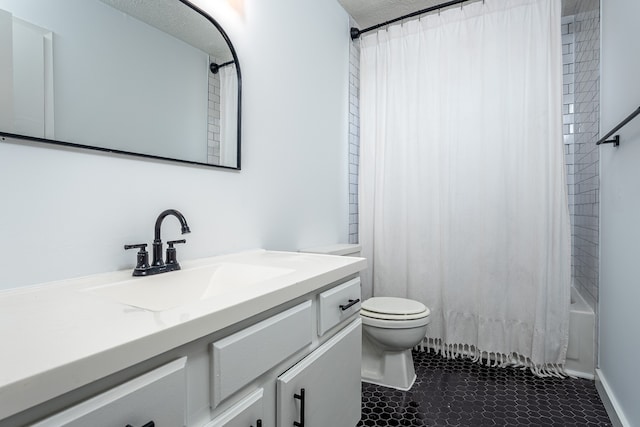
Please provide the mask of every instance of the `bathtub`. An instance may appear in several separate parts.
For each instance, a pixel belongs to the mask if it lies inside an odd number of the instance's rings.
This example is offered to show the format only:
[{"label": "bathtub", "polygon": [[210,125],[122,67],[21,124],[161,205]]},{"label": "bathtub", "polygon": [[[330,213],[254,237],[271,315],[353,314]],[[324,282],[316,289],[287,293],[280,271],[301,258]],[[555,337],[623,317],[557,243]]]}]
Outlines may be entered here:
[{"label": "bathtub", "polygon": [[595,377],[595,312],[588,304],[576,289],[572,285],[571,292],[570,319],[569,320],[569,340],[567,352],[565,369],[568,374],[579,377],[593,380]]}]

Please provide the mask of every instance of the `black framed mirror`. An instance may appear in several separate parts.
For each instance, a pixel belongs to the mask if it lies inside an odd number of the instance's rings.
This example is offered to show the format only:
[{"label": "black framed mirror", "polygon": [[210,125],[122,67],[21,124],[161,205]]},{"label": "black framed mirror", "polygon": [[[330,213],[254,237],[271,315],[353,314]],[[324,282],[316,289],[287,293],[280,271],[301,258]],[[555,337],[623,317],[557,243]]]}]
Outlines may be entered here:
[{"label": "black framed mirror", "polygon": [[241,70],[235,50],[224,30],[215,19],[188,0],[0,0],[0,139],[6,141],[43,143],[201,165],[235,169],[241,169]]}]

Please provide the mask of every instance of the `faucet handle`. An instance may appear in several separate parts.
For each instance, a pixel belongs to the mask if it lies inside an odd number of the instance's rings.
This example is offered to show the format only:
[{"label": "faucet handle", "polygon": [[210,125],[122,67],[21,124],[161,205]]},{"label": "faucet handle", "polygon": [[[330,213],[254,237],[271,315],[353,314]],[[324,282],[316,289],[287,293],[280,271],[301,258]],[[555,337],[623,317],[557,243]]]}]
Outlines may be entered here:
[{"label": "faucet handle", "polygon": [[132,249],[139,248],[142,250],[146,250],[147,244],[145,243],[141,243],[143,244],[126,244],[124,245],[124,249],[127,250]]},{"label": "faucet handle", "polygon": [[146,275],[149,268],[149,261],[148,252],[146,251],[147,243],[140,244],[124,245],[124,250],[135,249],[139,249],[139,252],[137,254],[137,264],[133,272],[133,275],[136,276]]},{"label": "faucet handle", "polygon": [[177,261],[176,253],[176,249],[174,248],[174,244],[181,244],[186,243],[186,239],[181,239],[179,240],[167,241],[168,247],[166,250],[166,260],[165,264],[168,266],[173,266],[177,267],[176,269],[180,269],[179,265]]},{"label": "faucet handle", "polygon": [[182,239],[178,240],[168,241],[167,243],[169,247],[169,248],[173,248],[173,245],[176,244],[182,244],[186,243],[186,239]]}]

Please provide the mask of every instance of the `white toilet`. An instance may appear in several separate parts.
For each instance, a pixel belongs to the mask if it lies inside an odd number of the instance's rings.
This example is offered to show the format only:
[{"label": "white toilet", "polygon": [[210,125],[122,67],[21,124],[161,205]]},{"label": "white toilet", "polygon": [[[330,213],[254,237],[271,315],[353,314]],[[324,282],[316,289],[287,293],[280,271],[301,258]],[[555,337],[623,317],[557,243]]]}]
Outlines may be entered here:
[{"label": "white toilet", "polygon": [[362,361],[362,380],[368,382],[402,390],[410,389],[416,378],[411,352],[412,348],[421,342],[426,333],[430,312],[428,308],[420,302],[408,299],[388,297],[374,297],[362,302],[360,314],[363,326]]},{"label": "white toilet", "polygon": [[[409,390],[413,384],[416,378],[411,352],[412,348],[421,342],[426,333],[427,326],[430,321],[430,311],[424,304],[410,299],[387,297],[374,297],[364,301],[361,305],[360,315],[363,323],[362,364],[361,372],[363,381],[403,390]],[[340,244],[336,245],[300,250],[303,252],[350,256],[360,256],[360,245]]]}]

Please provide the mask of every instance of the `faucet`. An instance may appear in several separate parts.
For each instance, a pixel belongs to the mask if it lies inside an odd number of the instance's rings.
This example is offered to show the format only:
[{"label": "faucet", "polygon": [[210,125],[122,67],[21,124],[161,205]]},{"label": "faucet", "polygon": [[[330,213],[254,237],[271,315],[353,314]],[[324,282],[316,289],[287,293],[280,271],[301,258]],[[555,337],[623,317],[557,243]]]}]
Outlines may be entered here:
[{"label": "faucet", "polygon": [[191,233],[185,218],[180,212],[174,209],[169,209],[161,212],[155,222],[153,248],[153,260],[151,265],[149,265],[148,258],[148,252],[146,251],[147,243],[140,244],[128,245],[123,246],[125,250],[135,248],[139,249],[137,256],[137,264],[132,274],[134,276],[144,276],[162,273],[181,269],[177,261],[175,244],[186,243],[186,239],[167,241],[168,247],[166,251],[166,262],[163,261],[162,254],[163,244],[161,238],[161,226],[164,219],[169,215],[173,215],[180,221],[182,234]]},{"label": "faucet", "polygon": [[[184,234],[190,233],[190,230],[185,218],[180,212],[174,209],[169,209],[162,212],[158,217],[155,224],[155,231],[153,245],[153,259],[152,266],[161,266],[165,265],[162,259],[162,248],[163,244],[161,238],[161,226],[164,219],[169,215],[173,215],[180,221],[181,227],[181,233]],[[168,243],[172,249],[174,243],[186,243],[186,239],[185,242],[179,241],[168,242]]]}]

